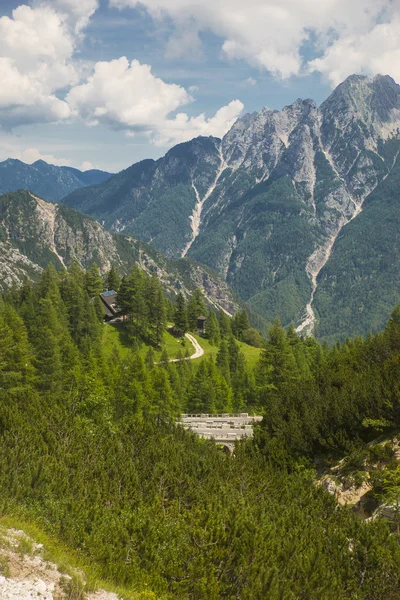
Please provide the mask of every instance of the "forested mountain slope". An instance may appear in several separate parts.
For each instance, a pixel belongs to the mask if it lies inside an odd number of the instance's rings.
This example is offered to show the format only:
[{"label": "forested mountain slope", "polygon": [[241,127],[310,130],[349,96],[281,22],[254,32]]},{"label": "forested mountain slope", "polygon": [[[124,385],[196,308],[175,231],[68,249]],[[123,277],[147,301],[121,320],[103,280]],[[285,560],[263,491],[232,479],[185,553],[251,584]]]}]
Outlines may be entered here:
[{"label": "forested mountain slope", "polygon": [[9,159],[0,163],[0,194],[10,191],[14,191],[20,189],[28,189],[40,196],[52,201],[58,201],[66,195],[77,189],[81,188],[85,186],[98,184],[107,180],[112,174],[94,169],[85,172],[69,167],[62,167],[51,165],[41,159],[30,165],[26,164],[19,160],[15,159]]},{"label": "forested mountain slope", "polygon": [[[0,298],[0,505],[2,515],[18,515],[37,523],[85,562],[97,577],[120,587],[124,600],[272,600],[304,598],[330,600],[398,600],[400,587],[398,510],[389,522],[378,517],[362,523],[349,508],[343,508],[317,482],[314,465],[346,455],[348,476],[364,477],[365,453],[385,456],[386,471],[377,470],[372,492],[385,506],[395,505],[400,483],[400,465],[390,448],[364,447],[380,429],[400,432],[399,385],[400,309],[396,310],[384,332],[365,341],[358,339],[333,348],[298,338],[292,328],[287,333],[277,322],[273,325],[258,363],[251,368],[241,354],[224,313],[216,359],[155,363],[149,352],[144,361],[137,350],[142,337],[155,334],[165,326],[166,299],[156,278],[148,278],[137,268],[120,284],[130,317],[124,322],[133,350],[123,358],[117,350],[110,357],[103,347],[103,322],[92,299],[96,288],[104,283],[92,268],[86,273],[75,264],[58,274],[50,265],[34,286],[27,283]],[[202,440],[174,423],[181,412],[224,412],[227,408],[261,412],[265,416],[253,440],[237,444],[234,457],[226,456],[212,441]],[[70,598],[84,598],[85,586],[71,588]]]},{"label": "forested mountain slope", "polygon": [[385,317],[399,300],[400,292],[400,165],[398,161],[392,171],[377,189],[369,195],[364,204],[362,213],[343,229],[334,246],[330,259],[321,271],[315,301],[315,306],[319,323],[317,330],[319,336],[331,341],[341,337],[363,335],[367,331],[381,331],[385,325]]},{"label": "forested mountain slope", "polygon": [[[343,328],[324,323],[327,312],[322,308],[315,315],[314,296],[318,295],[318,280],[321,269],[327,265],[324,277],[339,277],[342,266],[337,263],[328,268],[331,251],[337,239],[353,219],[349,232],[354,231],[366,198],[374,191],[378,194],[396,164],[400,146],[400,87],[388,76],[367,77],[354,75],[341,84],[319,108],[312,100],[299,100],[280,111],[266,109],[240,118],[223,139],[199,138],[174,148],[158,161],[142,161],[98,186],[78,190],[64,199],[65,203],[104,221],[106,227],[131,234],[150,243],[169,256],[188,255],[218,271],[251,308],[271,321],[278,313],[286,325],[292,321],[302,333],[313,333],[316,319],[322,319],[317,331],[334,339],[343,335]],[[358,286],[350,285],[343,301],[348,312],[354,315],[353,307],[363,301]],[[366,305],[360,330],[365,334],[376,320]],[[379,309],[379,324],[387,319],[393,306],[382,302]],[[331,324],[339,318],[332,295],[329,307]],[[396,295],[397,285],[387,277],[391,299]],[[331,278],[322,295],[334,286]]]},{"label": "forested mountain slope", "polygon": [[173,296],[181,290],[187,295],[197,287],[203,289],[210,303],[222,307],[229,312],[235,312],[237,305],[234,295],[227,284],[209,269],[203,267],[186,259],[168,259],[151,247],[132,238],[108,232],[96,221],[63,205],[50,203],[27,191],[7,193],[0,197],[0,291],[22,282],[26,276],[35,281],[48,263],[52,263],[59,269],[70,266],[74,261],[85,268],[96,262],[102,273],[113,267],[122,274],[126,273],[134,264],[138,264],[142,269],[157,276],[165,287]]}]

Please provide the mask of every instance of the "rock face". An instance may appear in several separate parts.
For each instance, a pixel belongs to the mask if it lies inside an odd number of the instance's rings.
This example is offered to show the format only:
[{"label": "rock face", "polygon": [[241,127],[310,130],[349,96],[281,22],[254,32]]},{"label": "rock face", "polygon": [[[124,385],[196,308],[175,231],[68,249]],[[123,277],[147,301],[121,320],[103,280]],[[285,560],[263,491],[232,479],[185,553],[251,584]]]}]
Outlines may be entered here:
[{"label": "rock face", "polygon": [[[69,589],[68,582],[72,580],[70,575],[62,574],[57,565],[43,558],[43,546],[36,543],[21,530],[9,529],[2,529],[2,535],[0,547],[0,558],[2,569],[6,572],[6,576],[0,575],[0,599],[5,600],[68,600],[72,598],[84,598],[88,600],[118,600],[117,594],[103,590],[86,593]],[[84,588],[84,578],[81,572],[75,571],[74,575],[78,576]]]},{"label": "rock face", "polygon": [[[343,269],[337,264],[334,274],[325,270],[340,238],[351,228],[356,230],[366,198],[380,189],[396,170],[400,144],[400,87],[389,76],[351,76],[319,107],[311,100],[299,100],[280,111],[264,108],[261,112],[246,115],[237,121],[223,139],[199,138],[174,148],[158,161],[143,161],[99,186],[78,190],[64,200],[68,204],[102,220],[109,229],[129,233],[150,243],[171,257],[188,256],[215,269],[256,312],[271,320],[278,314],[284,323],[294,322],[299,332],[309,335],[317,329],[321,336],[339,337],[352,321],[360,321],[351,285],[345,290],[338,285]],[[336,289],[340,289],[349,310],[344,323],[334,322],[337,314],[329,299]],[[393,306],[381,308],[379,327],[383,324]],[[364,312],[360,328],[364,334],[368,328],[368,312]],[[352,261],[347,255],[340,260]],[[320,292],[320,280],[325,284]]]},{"label": "rock face", "polygon": [[70,167],[60,167],[48,164],[44,161],[40,160],[31,165],[26,164],[21,161],[13,159],[9,159],[0,163],[0,194],[21,189],[28,189],[40,196],[52,201],[58,201],[63,197],[77,189],[90,185],[94,185],[102,183],[112,176],[112,174],[97,170],[91,170],[84,172],[78,170]]},{"label": "rock face", "polygon": [[186,259],[168,259],[151,247],[132,238],[108,232],[96,221],[62,205],[50,203],[31,193],[22,191],[6,194],[0,197],[0,290],[4,290],[15,284],[20,284],[25,277],[35,280],[49,263],[53,263],[58,269],[69,266],[75,261],[86,269],[95,261],[103,274],[113,266],[123,274],[136,263],[150,275],[156,275],[161,281],[166,291],[172,296],[179,291],[188,296],[196,287],[200,287],[208,299],[209,303],[232,313],[237,310],[238,305],[228,285],[209,269],[203,267]]}]

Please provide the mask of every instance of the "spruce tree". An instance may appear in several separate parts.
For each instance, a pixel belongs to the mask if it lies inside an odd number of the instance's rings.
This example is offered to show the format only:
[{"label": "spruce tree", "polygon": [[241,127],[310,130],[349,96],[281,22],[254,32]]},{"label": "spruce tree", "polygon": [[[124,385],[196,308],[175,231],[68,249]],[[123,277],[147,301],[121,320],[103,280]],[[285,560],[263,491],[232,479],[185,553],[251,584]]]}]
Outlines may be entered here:
[{"label": "spruce tree", "polygon": [[221,309],[218,314],[218,321],[220,330],[220,334],[222,337],[226,337],[230,335],[232,333],[231,324],[231,318],[227,316],[225,312]]},{"label": "spruce tree", "polygon": [[214,311],[210,310],[207,315],[206,328],[206,335],[212,345],[218,346],[220,341],[220,333],[218,321]]},{"label": "spruce tree", "polygon": [[179,293],[176,300],[176,304],[174,318],[174,324],[178,332],[183,335],[187,332],[188,328],[188,319],[186,305],[185,300],[182,294],[183,293]]},{"label": "spruce tree", "polygon": [[197,288],[194,292],[188,303],[187,311],[188,317],[188,323],[190,331],[196,331],[197,327],[197,320],[199,316],[206,316],[207,306],[202,292],[200,288]]},{"label": "spruce tree", "polygon": [[118,293],[121,282],[121,278],[119,274],[113,265],[106,275],[105,280],[105,286],[107,290],[112,290]]},{"label": "spruce tree", "polygon": [[85,275],[86,285],[86,289],[88,293],[90,298],[93,298],[98,296],[102,293],[104,289],[104,285],[98,266],[94,262],[91,267],[87,270]]},{"label": "spruce tree", "polygon": [[268,338],[265,348],[261,355],[258,367],[258,372],[260,380],[265,384],[271,384],[278,389],[284,386],[287,386],[296,379],[298,374],[297,367],[293,352],[285,331],[281,325],[279,319],[276,319],[268,333]]},{"label": "spruce tree", "polygon": [[145,287],[145,297],[147,305],[148,333],[149,341],[159,348],[163,341],[163,335],[166,328],[166,307],[164,293],[160,282],[154,277],[152,277],[147,280]]}]

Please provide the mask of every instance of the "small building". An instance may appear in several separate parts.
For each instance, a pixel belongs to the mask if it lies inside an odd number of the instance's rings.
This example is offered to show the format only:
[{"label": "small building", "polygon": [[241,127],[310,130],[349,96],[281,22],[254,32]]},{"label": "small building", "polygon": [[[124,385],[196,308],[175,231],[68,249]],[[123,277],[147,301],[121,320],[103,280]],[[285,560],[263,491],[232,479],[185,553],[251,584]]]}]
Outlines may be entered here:
[{"label": "small building", "polygon": [[207,318],[203,316],[199,316],[197,319],[197,330],[201,333],[205,333],[206,329],[206,324]]},{"label": "small building", "polygon": [[101,304],[103,310],[104,316],[104,321],[109,321],[118,317],[122,315],[118,307],[117,300],[117,294],[114,290],[110,290],[100,294]]}]

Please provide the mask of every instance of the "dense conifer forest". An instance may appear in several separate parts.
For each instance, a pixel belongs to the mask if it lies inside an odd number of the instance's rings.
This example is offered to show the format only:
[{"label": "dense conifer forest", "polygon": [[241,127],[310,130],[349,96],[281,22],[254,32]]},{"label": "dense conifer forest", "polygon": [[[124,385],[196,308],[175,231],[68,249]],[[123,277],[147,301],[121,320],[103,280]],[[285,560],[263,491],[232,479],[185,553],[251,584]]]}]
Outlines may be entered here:
[{"label": "dense conifer forest", "polygon": [[[164,295],[160,283],[135,268],[123,280],[112,270],[104,281],[95,266],[85,272],[76,265],[58,274],[50,265],[35,286],[28,282],[0,298],[0,502],[2,514],[16,513],[36,522],[98,567],[102,577],[130,589],[138,600],[210,600],[319,599],[385,600],[400,598],[400,553],[398,528],[381,519],[363,522],[316,483],[318,464],[346,456],[349,464],[358,462],[366,444],[383,432],[398,432],[400,425],[400,308],[395,310],[384,332],[365,339],[358,338],[330,348],[311,339],[300,339],[291,326],[286,332],[276,320],[265,341],[250,326],[244,311],[232,318],[208,309],[199,290],[189,300],[180,295],[173,305]],[[181,412],[228,412],[245,410],[265,416],[252,440],[238,444],[233,457],[175,423]],[[171,363],[165,349],[157,362],[153,353],[161,348],[166,325],[173,324],[177,336],[196,328],[196,318],[206,312],[208,342],[218,349],[215,357]],[[103,341],[104,323],[98,294],[108,288],[118,289],[120,307],[127,317],[122,324],[132,349],[123,356],[118,347],[106,352]],[[373,489],[389,501],[400,492],[400,470],[394,458]],[[239,341],[264,346],[256,366],[246,363]]]}]

